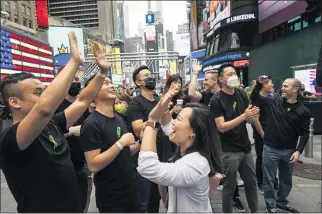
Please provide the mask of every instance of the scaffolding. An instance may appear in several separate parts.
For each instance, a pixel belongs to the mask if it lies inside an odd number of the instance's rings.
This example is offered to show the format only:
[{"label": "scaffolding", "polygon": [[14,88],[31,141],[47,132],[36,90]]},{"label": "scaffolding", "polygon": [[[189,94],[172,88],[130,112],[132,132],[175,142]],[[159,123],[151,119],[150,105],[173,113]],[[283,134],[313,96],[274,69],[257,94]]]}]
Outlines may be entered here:
[{"label": "scaffolding", "polygon": [[[131,83],[133,70],[142,65],[148,66],[153,75],[157,80],[159,84],[163,84],[166,74],[166,72],[172,73],[178,73],[178,67],[179,53],[174,51],[170,51],[166,52],[146,52],[124,53],[109,53],[105,55],[108,61],[112,63],[112,69],[111,74],[122,74],[125,81],[126,79],[128,84]],[[90,63],[95,62],[95,58],[93,54],[88,54],[84,63],[85,66]],[[164,70],[160,65],[168,64]]]}]

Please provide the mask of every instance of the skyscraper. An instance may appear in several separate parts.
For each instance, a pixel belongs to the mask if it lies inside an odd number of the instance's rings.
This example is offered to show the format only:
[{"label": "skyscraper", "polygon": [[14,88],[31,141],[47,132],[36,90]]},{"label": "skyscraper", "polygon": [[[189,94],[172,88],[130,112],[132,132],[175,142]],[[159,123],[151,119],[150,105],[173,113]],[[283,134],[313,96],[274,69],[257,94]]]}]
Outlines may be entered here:
[{"label": "skyscraper", "polygon": [[129,38],[130,36],[130,28],[129,17],[130,19],[129,14],[129,8],[126,1],[125,1],[123,5],[124,21],[124,28],[125,38]]},{"label": "skyscraper", "polygon": [[87,0],[80,1],[66,0],[48,0],[49,15],[59,17],[67,20],[75,24],[83,27],[90,28],[92,33],[101,37],[108,42],[118,38],[117,5],[116,7],[117,1],[109,1]]},{"label": "skyscraper", "polygon": [[163,1],[156,1],[156,11],[159,11],[161,15],[162,18],[163,16]]}]

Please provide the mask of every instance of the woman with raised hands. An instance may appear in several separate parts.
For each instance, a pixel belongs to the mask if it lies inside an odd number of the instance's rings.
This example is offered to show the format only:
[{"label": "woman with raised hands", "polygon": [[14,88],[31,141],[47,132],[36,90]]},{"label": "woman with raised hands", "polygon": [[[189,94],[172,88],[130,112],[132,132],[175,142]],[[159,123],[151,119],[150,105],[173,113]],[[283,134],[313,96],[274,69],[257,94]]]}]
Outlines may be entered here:
[{"label": "woman with raised hands", "polygon": [[[214,176],[216,172],[221,173],[220,162],[220,143],[214,120],[208,107],[197,103],[187,104],[179,114],[176,120],[172,120],[171,124],[165,124],[171,120],[170,113],[164,113],[168,111],[168,106],[174,96],[179,92],[180,88],[174,83],[155,108],[151,112],[144,131],[138,163],[138,172],[144,177],[160,185],[169,187],[169,199],[168,212],[212,212],[209,197],[210,181],[210,177]],[[156,148],[156,141],[157,131],[161,126],[159,121],[162,120],[164,132],[169,134],[169,139],[178,146],[177,151],[171,159],[169,163],[161,163],[158,159]]]}]

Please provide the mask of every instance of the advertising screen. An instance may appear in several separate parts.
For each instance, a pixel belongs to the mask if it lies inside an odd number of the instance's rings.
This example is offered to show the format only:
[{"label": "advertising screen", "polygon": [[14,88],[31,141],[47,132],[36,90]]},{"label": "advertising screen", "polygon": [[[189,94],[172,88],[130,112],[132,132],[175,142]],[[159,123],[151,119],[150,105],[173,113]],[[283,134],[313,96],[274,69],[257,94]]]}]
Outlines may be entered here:
[{"label": "advertising screen", "polygon": [[175,51],[179,53],[179,56],[185,56],[189,55],[190,51],[190,38],[189,33],[184,33],[182,34],[176,34],[175,45]]},{"label": "advertising screen", "polygon": [[295,0],[274,1],[264,0],[259,0],[259,21],[261,21],[265,19],[283,9],[288,7],[296,2]]},{"label": "advertising screen", "polygon": [[306,1],[292,0],[275,1],[267,0],[259,0],[258,11],[259,9],[259,27],[260,33],[279,25],[280,24],[288,21],[288,20],[293,18],[305,12],[306,10],[307,5]]},{"label": "advertising screen", "polygon": [[153,25],[147,25],[146,28],[146,41],[156,41],[156,33],[155,26]]},{"label": "advertising screen", "polygon": [[217,23],[226,18],[230,16],[230,0],[212,0],[209,2],[210,14],[210,29],[212,29]]},{"label": "advertising screen", "polygon": [[70,56],[70,51],[68,35],[69,32],[72,31],[74,32],[77,38],[78,42],[78,47],[80,52],[83,57],[85,56],[84,51],[83,33],[83,29],[82,28],[72,27],[49,27],[48,32],[48,41],[51,47],[53,48],[54,52],[54,65],[55,67],[59,67],[66,64],[69,60]]},{"label": "advertising screen", "polygon": [[39,30],[40,29],[47,29],[48,27],[48,18],[47,1],[45,0],[37,0],[36,2],[35,0],[36,14],[37,22]]}]

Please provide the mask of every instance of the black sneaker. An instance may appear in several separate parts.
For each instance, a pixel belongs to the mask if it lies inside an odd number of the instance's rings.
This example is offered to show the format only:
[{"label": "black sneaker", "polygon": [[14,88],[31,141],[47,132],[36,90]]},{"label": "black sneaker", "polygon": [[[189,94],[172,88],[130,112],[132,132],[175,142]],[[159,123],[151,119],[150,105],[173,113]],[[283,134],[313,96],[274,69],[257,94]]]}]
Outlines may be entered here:
[{"label": "black sneaker", "polygon": [[285,207],[277,206],[278,212],[282,212],[295,213],[301,213],[299,211],[294,208],[293,208],[288,205]]},{"label": "black sneaker", "polygon": [[277,208],[266,208],[266,212],[269,213],[277,213]]},{"label": "black sneaker", "polygon": [[245,212],[245,209],[242,203],[239,198],[240,197],[236,197],[233,201],[233,205],[237,211],[241,213]]}]

